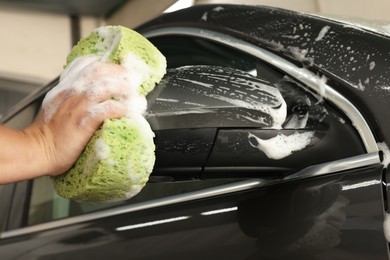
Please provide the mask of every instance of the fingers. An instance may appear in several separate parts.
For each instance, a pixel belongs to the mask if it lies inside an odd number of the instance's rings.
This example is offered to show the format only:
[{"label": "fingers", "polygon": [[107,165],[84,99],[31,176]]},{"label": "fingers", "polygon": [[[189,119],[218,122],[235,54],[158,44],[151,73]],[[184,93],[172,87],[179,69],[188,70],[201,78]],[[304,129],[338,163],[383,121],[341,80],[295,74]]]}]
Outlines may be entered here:
[{"label": "fingers", "polygon": [[80,126],[84,128],[85,127],[90,127],[94,131],[105,121],[103,120],[109,119],[120,118],[126,116],[128,109],[128,107],[124,104],[115,100],[110,99],[104,101],[100,103],[89,106],[87,113],[85,115],[80,122]]},{"label": "fingers", "polygon": [[93,84],[87,89],[85,93],[88,99],[93,102],[99,103],[109,99],[112,99],[125,102],[129,100],[132,97],[137,95],[137,91],[135,88],[131,88],[126,81],[114,78],[110,78],[106,77],[98,81]]},{"label": "fingers", "polygon": [[67,89],[71,89],[77,93],[85,93],[91,86],[95,85],[99,85],[101,81],[108,78],[111,79],[127,79],[125,68],[117,64],[112,63],[100,62],[99,57],[95,56],[85,57],[80,57],[73,61],[62,73],[60,78],[60,82],[56,88],[62,90]]},{"label": "fingers", "polygon": [[123,67],[117,64],[104,62],[99,61],[99,57],[94,56],[88,57],[82,57],[78,58],[67,67],[63,72],[60,79],[61,81],[69,79],[73,81],[77,78],[77,79],[81,79],[86,81],[87,85],[91,83],[96,79],[104,77],[108,77],[123,78],[125,77],[126,71]]},{"label": "fingers", "polygon": [[61,74],[60,78],[60,82],[67,78],[70,77],[78,76],[83,70],[89,66],[90,66],[99,60],[99,56],[84,56],[76,59],[67,66]]},{"label": "fingers", "polygon": [[49,121],[60,107],[71,97],[77,95],[83,95],[89,100],[92,105],[98,103],[104,102],[105,100],[112,99],[129,104],[131,97],[137,95],[137,88],[131,86],[131,81],[127,80],[128,76],[125,69],[121,66],[113,63],[100,62],[98,57],[93,56],[89,57],[80,57],[73,61],[64,71],[61,76],[59,84],[55,87],[47,94],[43,103],[43,108],[45,112],[45,120]]}]

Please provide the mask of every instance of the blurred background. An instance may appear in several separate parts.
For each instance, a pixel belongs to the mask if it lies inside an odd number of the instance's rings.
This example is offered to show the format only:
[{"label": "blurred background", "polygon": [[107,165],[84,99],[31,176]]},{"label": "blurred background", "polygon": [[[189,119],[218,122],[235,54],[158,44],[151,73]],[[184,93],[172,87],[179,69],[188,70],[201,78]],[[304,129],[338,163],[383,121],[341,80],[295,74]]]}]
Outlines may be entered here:
[{"label": "blurred background", "polygon": [[390,32],[390,20],[389,16],[390,0],[377,0],[373,1],[361,0],[256,0],[244,1],[230,0],[226,1],[208,0],[72,0],[0,0],[0,32],[1,36],[0,47],[0,117],[9,109],[19,101],[37,88],[48,83],[61,73],[67,54],[80,37],[86,36],[96,27],[108,24],[118,24],[133,28],[155,17],[164,12],[168,12],[194,5],[223,3],[238,4],[264,5],[311,13],[359,18],[381,21]]}]

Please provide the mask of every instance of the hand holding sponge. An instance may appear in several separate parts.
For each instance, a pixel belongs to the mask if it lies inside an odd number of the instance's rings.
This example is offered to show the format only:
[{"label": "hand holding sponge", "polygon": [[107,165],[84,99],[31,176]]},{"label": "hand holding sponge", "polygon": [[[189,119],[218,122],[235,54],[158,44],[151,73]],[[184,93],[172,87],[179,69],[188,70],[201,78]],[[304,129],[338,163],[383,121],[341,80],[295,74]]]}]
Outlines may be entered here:
[{"label": "hand holding sponge", "polygon": [[[64,73],[70,70],[76,70],[71,66],[77,66],[78,59],[83,58],[98,62],[108,62],[119,64],[126,72],[118,76],[127,82],[133,96],[128,101],[128,113],[126,117],[119,119],[108,119],[94,135],[77,161],[69,171],[54,178],[55,191],[61,196],[70,199],[92,201],[111,201],[127,199],[138,193],[146,183],[153,169],[155,158],[154,152],[155,148],[153,140],[154,134],[148,123],[143,116],[146,106],[145,95],[152,90],[155,84],[159,82],[166,72],[166,61],[164,56],[145,38],[136,32],[121,26],[106,26],[95,29],[88,37],[82,39],[73,48],[67,59],[66,67]],[[43,108],[50,112],[53,98],[48,95],[43,104]],[[116,82],[105,82],[98,87],[99,89]],[[84,91],[91,93],[91,89]]]}]

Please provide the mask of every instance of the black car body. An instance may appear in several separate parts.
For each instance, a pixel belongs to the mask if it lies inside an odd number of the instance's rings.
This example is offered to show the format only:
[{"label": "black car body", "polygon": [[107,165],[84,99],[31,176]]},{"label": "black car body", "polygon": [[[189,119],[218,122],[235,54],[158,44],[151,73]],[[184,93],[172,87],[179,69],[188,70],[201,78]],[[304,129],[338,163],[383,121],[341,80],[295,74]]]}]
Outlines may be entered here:
[{"label": "black car body", "polygon": [[[386,144],[390,143],[390,119],[387,115],[390,92],[390,37],[382,33],[322,17],[273,8],[233,5],[206,5],[194,7],[159,17],[136,29],[158,47],[167,58],[169,70],[162,81],[148,96],[148,110],[146,116],[156,134],[156,164],[149,182],[140,194],[128,201],[105,204],[83,203],[65,200],[54,195],[49,179],[39,179],[0,187],[0,259],[7,259],[300,259],[388,259],[387,227],[383,225],[388,211],[387,192],[389,151]],[[33,94],[1,120],[9,126],[22,127],[32,121],[46,92],[55,85],[55,82]]]}]

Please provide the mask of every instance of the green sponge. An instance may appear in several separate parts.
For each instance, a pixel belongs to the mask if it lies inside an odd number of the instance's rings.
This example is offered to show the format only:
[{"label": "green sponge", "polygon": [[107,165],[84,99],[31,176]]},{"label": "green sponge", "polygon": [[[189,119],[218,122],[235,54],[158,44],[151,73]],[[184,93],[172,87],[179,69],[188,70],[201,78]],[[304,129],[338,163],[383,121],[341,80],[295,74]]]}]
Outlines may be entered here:
[{"label": "green sponge", "polygon": [[[140,34],[123,26],[104,26],[98,28],[91,32],[91,34],[86,37],[81,39],[72,49],[71,53],[67,56],[67,62],[64,67],[65,67],[78,57],[83,56],[89,56],[93,55],[97,56],[101,56],[103,60],[118,64],[122,64],[128,61],[130,63],[134,62],[134,59],[139,59],[145,62],[151,70],[147,72],[146,78],[142,83],[139,90],[141,95],[146,95],[164,75],[166,71],[166,62],[165,58],[155,46]],[[144,74],[146,72],[140,72]]]},{"label": "green sponge", "polygon": [[[154,151],[155,147],[153,140],[154,134],[146,120],[141,114],[132,113],[124,118],[106,120],[100,129],[96,132],[75,164],[68,172],[54,178],[54,186],[57,194],[65,198],[89,201],[114,201],[127,199],[137,194],[147,182],[154,165],[155,159]],[[166,71],[166,61],[164,56],[145,38],[136,32],[121,26],[106,26],[95,29],[88,37],[82,39],[72,50],[68,57],[66,66],[78,57],[90,55],[99,56],[101,60],[120,64],[128,69],[135,70],[139,67],[143,67],[141,74],[142,80],[139,86],[139,95],[146,95],[161,79]],[[145,66],[139,66],[139,60],[143,61],[149,69],[145,70]],[[137,59],[136,66],[127,66]]]}]

